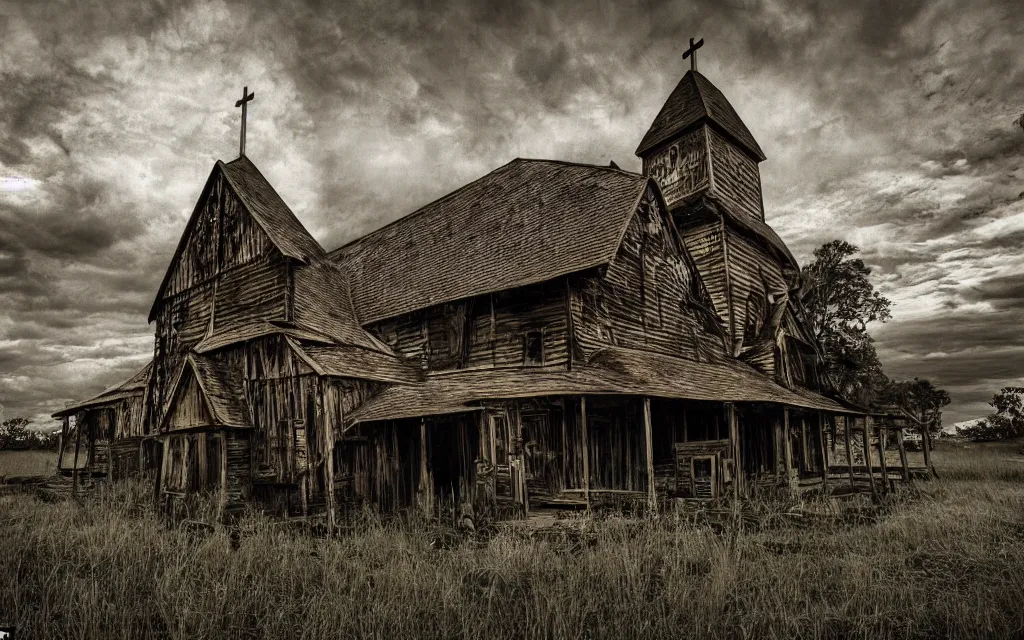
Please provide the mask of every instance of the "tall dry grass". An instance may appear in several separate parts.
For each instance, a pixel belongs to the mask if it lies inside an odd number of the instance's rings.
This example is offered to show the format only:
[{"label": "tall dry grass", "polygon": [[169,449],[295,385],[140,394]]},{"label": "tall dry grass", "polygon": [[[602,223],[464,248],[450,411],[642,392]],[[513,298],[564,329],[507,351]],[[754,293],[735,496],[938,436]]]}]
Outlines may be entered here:
[{"label": "tall dry grass", "polygon": [[761,506],[755,517],[718,519],[698,512],[652,520],[576,519],[550,533],[512,526],[461,537],[435,523],[398,524],[367,517],[357,531],[332,539],[318,538],[254,515],[242,519],[236,537],[220,526],[210,531],[164,526],[152,511],[144,488],[130,483],[108,488],[86,502],[43,503],[27,495],[0,497],[0,573],[7,585],[0,592],[0,618],[16,623],[26,637],[127,638],[153,637],[204,638],[292,637],[301,638],[708,638],[852,638],[1020,637],[1024,628],[1024,486],[1004,451],[971,465],[975,450],[937,452],[941,480],[919,484],[878,507],[861,498],[845,503],[838,516],[826,516],[835,505],[786,503]]}]

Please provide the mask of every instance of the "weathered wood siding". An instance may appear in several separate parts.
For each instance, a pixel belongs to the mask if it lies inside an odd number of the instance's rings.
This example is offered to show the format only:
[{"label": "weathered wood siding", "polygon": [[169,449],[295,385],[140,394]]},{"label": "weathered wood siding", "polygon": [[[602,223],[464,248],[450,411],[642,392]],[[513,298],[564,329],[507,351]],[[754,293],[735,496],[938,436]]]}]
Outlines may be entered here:
[{"label": "weathered wood siding", "polygon": [[186,374],[187,378],[180,386],[176,397],[173,402],[167,420],[168,430],[191,429],[204,426],[212,426],[213,420],[206,406],[205,401],[194,375],[189,370]]},{"label": "weathered wood siding", "polygon": [[721,340],[705,331],[707,319],[694,305],[697,274],[683,254],[667,215],[652,192],[648,191],[625,233],[617,254],[603,276],[576,279],[571,302],[572,321],[575,339],[583,355],[603,346],[612,345],[647,350],[697,360],[705,360],[722,351]]},{"label": "weathered wood siding", "polygon": [[484,368],[515,368],[525,366],[525,342],[530,332],[540,332],[543,344],[543,358],[541,366],[564,368],[568,361],[568,339],[566,304],[567,290],[564,278],[553,281],[433,307],[376,323],[368,328],[379,338],[405,357],[419,361],[424,370],[438,370]]},{"label": "weathered wood siding", "polygon": [[187,230],[182,251],[170,268],[168,283],[156,308],[156,326],[153,373],[149,391],[148,429],[160,423],[168,407],[169,387],[180,368],[186,354],[214,328],[261,320],[286,320],[291,293],[288,275],[290,265],[247,212],[222,175],[217,175],[193,225]]},{"label": "weathered wood siding", "polygon": [[688,219],[689,214],[684,210],[676,214],[677,223],[683,243],[695,264],[713,305],[713,309],[723,321],[727,321],[729,312],[728,291],[725,268],[724,237],[721,219],[717,217],[702,217],[699,221]]},{"label": "weathered wood siding", "polygon": [[680,204],[687,198],[708,187],[710,182],[708,143],[708,126],[701,126],[696,129],[679,137],[660,149],[646,156],[643,161],[643,173],[656,179],[669,207],[673,208]]},{"label": "weathered wood siding", "polygon": [[760,175],[756,162],[714,129],[708,128],[708,139],[711,154],[713,188],[716,194],[735,210],[742,212],[757,220],[764,221]]}]

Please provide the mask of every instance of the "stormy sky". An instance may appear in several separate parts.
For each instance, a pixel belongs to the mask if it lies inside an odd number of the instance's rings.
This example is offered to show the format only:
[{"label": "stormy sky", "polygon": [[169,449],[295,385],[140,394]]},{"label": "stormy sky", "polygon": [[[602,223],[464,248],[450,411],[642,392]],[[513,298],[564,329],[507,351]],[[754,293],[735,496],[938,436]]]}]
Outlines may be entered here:
[{"label": "stormy sky", "polygon": [[247,152],[327,250],[382,225],[518,156],[617,164],[639,171],[633,150],[687,65],[680,57],[690,36],[705,38],[698,68],[727,95],[769,157],[761,166],[767,218],[804,263],[817,245],[837,237],[860,245],[876,284],[894,303],[892,321],[873,330],[889,375],[929,378],[952,393],[945,424],[985,415],[991,393],[1024,377],[1024,130],[1016,122],[1024,112],[1024,20],[1018,0],[808,3],[771,0],[552,3],[547,1],[306,3],[289,0],[199,3],[126,1],[0,2],[0,400],[5,418],[24,414],[46,425],[48,413],[130,376],[152,356],[153,336],[146,312],[214,160],[237,156],[239,111],[234,106],[245,84],[257,94],[249,109]]}]

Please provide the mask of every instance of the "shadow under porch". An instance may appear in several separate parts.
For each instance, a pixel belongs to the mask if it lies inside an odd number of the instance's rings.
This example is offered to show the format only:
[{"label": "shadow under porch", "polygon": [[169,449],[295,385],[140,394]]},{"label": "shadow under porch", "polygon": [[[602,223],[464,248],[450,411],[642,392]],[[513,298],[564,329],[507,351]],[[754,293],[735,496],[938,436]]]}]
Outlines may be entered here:
[{"label": "shadow under porch", "polygon": [[460,413],[364,423],[335,446],[335,486],[340,506],[372,505],[384,512],[413,508],[431,515],[443,513],[503,519],[533,515],[543,510],[615,507],[631,510],[665,509],[674,500],[711,500],[759,495],[783,486],[794,490],[800,483],[826,478],[828,444],[824,434],[831,418],[820,412],[768,404],[695,401],[609,394],[578,396],[555,396],[487,401]]}]

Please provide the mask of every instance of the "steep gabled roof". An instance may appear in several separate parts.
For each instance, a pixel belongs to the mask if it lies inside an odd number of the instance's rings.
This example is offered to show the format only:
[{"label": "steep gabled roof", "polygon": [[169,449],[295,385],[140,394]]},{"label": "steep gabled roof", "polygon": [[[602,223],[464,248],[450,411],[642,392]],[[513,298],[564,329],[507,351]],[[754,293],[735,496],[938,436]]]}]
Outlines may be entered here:
[{"label": "steep gabled roof", "polygon": [[445,302],[535,283],[605,264],[614,257],[623,233],[647,185],[654,182],[641,175],[607,167],[543,160],[517,159],[402,218],[330,253],[349,279],[354,306],[364,324]]},{"label": "steep gabled roof", "polygon": [[193,229],[218,175],[223,175],[231,190],[277,249],[285,256],[307,263],[325,256],[325,251],[308,232],[258,169],[247,157],[242,156],[228,163],[217,161],[198,199],[159,288],[147,320],[152,322],[155,317],[157,307],[169,282],[175,266],[188,243]]},{"label": "steep gabled roof", "polygon": [[143,394],[148,383],[152,369],[152,360],[143,368],[128,379],[105,390],[101,393],[87,400],[69,405],[51,416],[57,418],[72,414],[80,410],[110,403],[126,398]]},{"label": "steep gabled roof", "polygon": [[674,136],[706,121],[732,139],[757,161],[766,160],[765,155],[752,135],[721,91],[699,72],[692,70],[686,73],[670,95],[636,150],[636,155],[640,156]]},{"label": "steep gabled roof", "polygon": [[313,259],[324,255],[325,251],[306,229],[255,165],[244,155],[226,164],[218,162],[235,192],[250,213],[257,221],[283,255],[308,263]]},{"label": "steep gabled roof", "polygon": [[[249,413],[244,403],[244,392],[241,374],[225,364],[204,356],[193,353],[189,353],[182,365],[172,385],[170,397],[175,399],[182,384],[190,373],[194,375],[211,416],[217,427],[250,428],[252,425]],[[166,421],[173,411],[168,409],[162,420]]]}]

